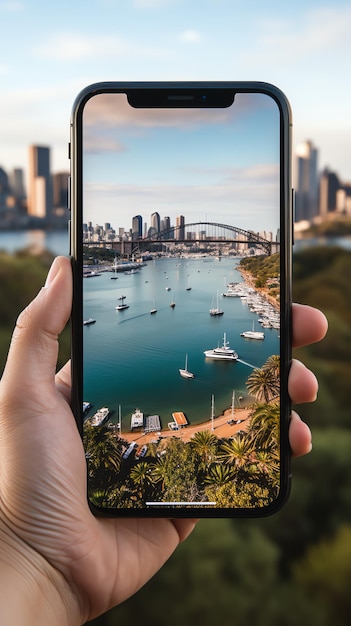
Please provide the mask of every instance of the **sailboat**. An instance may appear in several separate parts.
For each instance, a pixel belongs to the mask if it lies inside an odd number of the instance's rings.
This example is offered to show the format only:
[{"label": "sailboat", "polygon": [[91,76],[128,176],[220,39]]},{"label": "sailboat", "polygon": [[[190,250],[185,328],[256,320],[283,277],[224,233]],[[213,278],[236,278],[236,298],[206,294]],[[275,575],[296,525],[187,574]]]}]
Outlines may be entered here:
[{"label": "sailboat", "polygon": [[217,292],[217,305],[216,307],[212,306],[209,311],[211,317],[212,316],[220,316],[224,314],[224,310],[220,309],[218,305],[218,289]]},{"label": "sailboat", "polygon": [[155,301],[153,301],[153,306],[151,310],[150,309],[150,314],[155,314],[157,312],[157,308],[155,306]]},{"label": "sailboat", "polygon": [[126,309],[129,308],[129,305],[124,302],[126,296],[120,296],[118,299],[122,302],[115,307],[115,308],[117,311],[121,311]]},{"label": "sailboat", "polygon": [[254,322],[253,320],[252,329],[252,330],[245,331],[241,333],[241,336],[245,338],[261,340],[263,340],[265,336],[263,331],[255,331],[254,326]]},{"label": "sailboat", "polygon": [[115,257],[114,263],[112,267],[114,274],[114,275],[110,277],[112,280],[116,280],[118,279],[117,272],[117,258]]},{"label": "sailboat", "polygon": [[188,274],[188,283],[186,289],[188,291],[189,291],[193,288],[190,286],[190,277]]},{"label": "sailboat", "polygon": [[182,377],[190,379],[195,377],[196,376],[192,373],[188,371],[188,354],[186,354],[185,363],[185,368],[183,369],[179,369],[179,372]]}]

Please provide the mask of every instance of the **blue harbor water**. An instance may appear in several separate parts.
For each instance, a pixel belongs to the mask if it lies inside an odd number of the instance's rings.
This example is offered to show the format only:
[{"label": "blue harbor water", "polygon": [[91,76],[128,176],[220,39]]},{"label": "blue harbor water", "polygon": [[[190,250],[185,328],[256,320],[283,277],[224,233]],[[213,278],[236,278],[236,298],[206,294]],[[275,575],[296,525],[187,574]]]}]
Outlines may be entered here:
[{"label": "blue harbor water", "polygon": [[48,250],[54,254],[67,255],[69,250],[68,234],[66,230],[58,231],[31,230],[6,231],[0,232],[0,250],[4,250],[10,253],[13,253],[19,250],[27,248],[32,249],[37,252]]},{"label": "blue harbor water", "polygon": [[[229,283],[243,281],[236,268],[239,260],[234,258],[210,259],[199,258],[185,259],[161,258],[150,262],[133,275],[118,273],[118,280],[111,280],[111,272],[83,279],[84,293],[84,319],[93,318],[97,322],[83,327],[85,372],[84,389],[84,400],[93,403],[90,415],[103,406],[107,406],[112,413],[111,420],[117,423],[120,404],[122,415],[122,432],[130,429],[131,414],[137,407],[146,414],[159,414],[164,429],[172,419],[172,411],[184,411],[190,424],[206,421],[211,415],[211,395],[215,395],[215,415],[219,414],[231,405],[234,390],[237,406],[244,402],[247,395],[245,383],[253,368],[262,366],[269,355],[279,353],[279,331],[265,327],[265,340],[244,339],[239,333],[251,329],[254,321],[256,330],[261,330],[257,314],[250,312],[249,307],[238,297],[222,297]],[[240,355],[237,362],[216,361],[205,358],[204,351],[222,345],[224,332],[230,345]],[[221,317],[210,317],[209,310],[212,305],[216,306],[217,290],[219,294],[219,307],[225,311]],[[183,379],[179,373],[179,368],[184,368],[188,353],[188,369],[196,375],[194,379]],[[115,310],[123,294],[129,307],[123,311]],[[158,313],[150,314],[151,308],[156,308]],[[169,307],[172,300],[176,303],[174,308]]]}]

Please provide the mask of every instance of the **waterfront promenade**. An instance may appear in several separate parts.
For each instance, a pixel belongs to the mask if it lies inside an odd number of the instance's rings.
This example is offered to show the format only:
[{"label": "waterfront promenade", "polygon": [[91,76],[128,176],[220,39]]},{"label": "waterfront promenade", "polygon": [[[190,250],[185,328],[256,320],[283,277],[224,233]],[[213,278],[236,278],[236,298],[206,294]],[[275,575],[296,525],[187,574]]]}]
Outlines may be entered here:
[{"label": "waterfront promenade", "polygon": [[[251,411],[250,407],[245,408],[235,409],[233,419],[232,417],[232,408],[227,409],[222,415],[215,417],[213,421],[210,419],[202,423],[194,425],[190,425],[177,431],[165,429],[156,434],[156,432],[144,434],[144,432],[122,432],[121,437],[129,442],[134,441],[139,445],[144,445],[156,440],[160,437],[162,438],[177,437],[187,443],[195,433],[202,431],[210,431],[219,438],[228,438],[234,435],[238,432],[247,430],[250,422],[249,416]],[[241,420],[239,424],[227,424],[232,419],[237,421]]]}]

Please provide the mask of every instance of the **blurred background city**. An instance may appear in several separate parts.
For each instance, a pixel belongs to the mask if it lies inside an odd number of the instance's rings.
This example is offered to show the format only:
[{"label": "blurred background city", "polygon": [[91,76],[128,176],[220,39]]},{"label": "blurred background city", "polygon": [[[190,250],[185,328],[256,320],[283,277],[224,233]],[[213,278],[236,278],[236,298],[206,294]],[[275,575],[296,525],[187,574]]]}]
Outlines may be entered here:
[{"label": "blurred background city", "polygon": [[[305,622],[318,626],[347,626],[351,609],[351,438],[349,396],[351,328],[351,85],[347,78],[347,62],[351,54],[351,8],[345,0],[336,0],[332,5],[322,0],[296,1],[289,6],[275,0],[244,2],[235,0],[95,0],[88,5],[80,1],[47,6],[38,0],[0,1],[0,251],[0,371],[4,366],[10,338],[17,315],[41,287],[53,255],[68,253],[67,230],[67,201],[69,118],[74,97],[85,85],[102,80],[262,80],[279,85],[291,102],[294,120],[293,175],[296,198],[294,269],[294,300],[322,308],[331,326],[324,342],[294,353],[316,372],[321,386],[317,402],[297,409],[313,430],[313,452],[305,458],[294,460],[291,498],[279,514],[263,520],[204,520],[158,575],[130,600],[93,622],[98,625],[138,620],[149,626],[184,624],[254,626],[294,626]],[[63,332],[59,361],[60,365],[69,357],[69,330]],[[115,237],[128,237],[128,229]]]}]

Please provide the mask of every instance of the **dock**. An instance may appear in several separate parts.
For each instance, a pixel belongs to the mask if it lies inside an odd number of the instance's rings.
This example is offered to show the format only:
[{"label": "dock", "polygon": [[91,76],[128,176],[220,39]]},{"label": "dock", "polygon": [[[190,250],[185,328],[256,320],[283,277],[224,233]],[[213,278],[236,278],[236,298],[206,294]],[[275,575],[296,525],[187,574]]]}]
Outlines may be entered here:
[{"label": "dock", "polygon": [[146,434],[148,433],[161,431],[161,427],[160,416],[158,415],[152,415],[150,416],[146,416],[145,418],[145,422],[144,433]]},{"label": "dock", "polygon": [[177,428],[182,428],[188,425],[188,421],[184,413],[182,412],[175,412],[171,414],[173,415],[172,416]]}]

